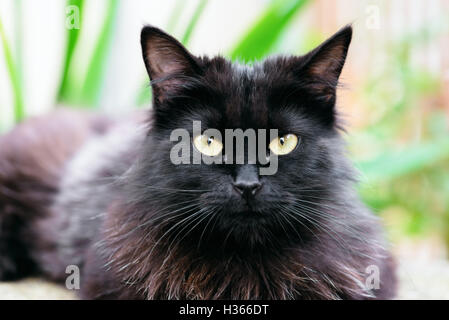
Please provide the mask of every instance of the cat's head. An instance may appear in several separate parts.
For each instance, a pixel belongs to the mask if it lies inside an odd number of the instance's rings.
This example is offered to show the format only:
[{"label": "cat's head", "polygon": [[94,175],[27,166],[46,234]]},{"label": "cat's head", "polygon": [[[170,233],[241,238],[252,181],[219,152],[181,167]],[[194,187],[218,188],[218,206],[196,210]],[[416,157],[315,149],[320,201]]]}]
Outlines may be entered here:
[{"label": "cat's head", "polygon": [[[333,204],[328,202],[352,176],[342,156],[336,110],[336,90],[352,35],[352,29],[348,25],[314,50],[303,56],[277,56],[249,65],[234,63],[222,57],[195,57],[178,41],[157,28],[144,27],[141,39],[144,59],[153,90],[153,116],[152,125],[137,172],[134,195],[143,210],[154,209],[150,220],[155,225],[162,225],[165,236],[184,241],[231,242],[247,245],[264,244],[275,241],[304,240],[316,226],[316,222],[324,219]],[[260,175],[260,168],[270,166],[258,157],[256,162],[250,163],[247,145],[243,164],[214,163],[193,163],[194,153],[202,154],[203,158],[214,157],[227,162],[230,153],[236,156],[236,147],[226,148],[226,129],[267,130],[265,154],[277,155],[276,172],[270,175]],[[189,154],[187,163],[173,163],[173,149],[179,142],[169,140],[174,131],[181,129],[188,133]],[[202,136],[205,129],[214,129],[221,133],[220,139],[210,134]],[[201,131],[194,133],[194,121],[201,121]],[[279,136],[269,137],[269,129],[276,129]]]}]

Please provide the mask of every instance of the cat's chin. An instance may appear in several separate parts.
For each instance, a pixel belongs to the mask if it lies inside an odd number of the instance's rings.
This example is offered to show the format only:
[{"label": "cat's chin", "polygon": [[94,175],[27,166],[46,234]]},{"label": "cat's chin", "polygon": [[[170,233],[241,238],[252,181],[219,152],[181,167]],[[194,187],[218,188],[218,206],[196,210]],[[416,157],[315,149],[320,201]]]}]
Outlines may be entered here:
[{"label": "cat's chin", "polygon": [[253,226],[259,224],[263,224],[268,222],[270,218],[270,214],[268,212],[251,210],[252,209],[247,209],[249,210],[245,210],[233,212],[228,215],[228,218],[232,220],[232,221],[240,224],[241,225],[245,225],[245,224]]},{"label": "cat's chin", "polygon": [[232,217],[234,221],[241,223],[246,223],[253,224],[262,222],[262,220],[265,220],[263,216],[257,213],[253,212],[240,212],[238,213],[237,213]]}]

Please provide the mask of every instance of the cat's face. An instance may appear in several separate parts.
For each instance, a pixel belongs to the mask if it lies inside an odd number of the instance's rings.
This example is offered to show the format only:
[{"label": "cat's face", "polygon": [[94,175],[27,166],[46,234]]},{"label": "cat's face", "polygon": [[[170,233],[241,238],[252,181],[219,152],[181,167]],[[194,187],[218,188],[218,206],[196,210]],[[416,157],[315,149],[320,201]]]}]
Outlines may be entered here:
[{"label": "cat's face", "polygon": [[[302,57],[274,57],[250,66],[234,64],[220,57],[210,59],[194,57],[179,42],[156,28],[146,27],[142,33],[142,46],[147,69],[152,80],[154,104],[153,124],[145,148],[138,179],[141,187],[136,193],[144,205],[156,207],[153,220],[165,225],[164,233],[176,235],[184,241],[203,239],[235,242],[264,243],[308,236],[316,221],[322,218],[324,207],[319,206],[332,192],[343,174],[339,165],[340,152],[335,109],[336,87],[351,38],[352,31],[350,27],[345,28],[312,52]],[[248,149],[245,145],[245,164],[193,164],[193,153],[198,152],[207,157],[209,152],[221,151],[217,156],[226,160],[230,153],[223,140],[227,129],[255,130],[266,129],[266,154],[277,154],[276,170],[274,174],[260,175],[260,168],[270,166],[257,159],[256,163],[248,164]],[[169,139],[175,129],[184,129],[189,133],[192,155],[190,164],[174,164],[170,157],[175,142]],[[193,130],[193,121],[201,121],[201,132],[212,128],[221,132],[222,140],[209,136],[202,140]],[[279,135],[273,138],[268,135],[269,129],[276,129]]]}]

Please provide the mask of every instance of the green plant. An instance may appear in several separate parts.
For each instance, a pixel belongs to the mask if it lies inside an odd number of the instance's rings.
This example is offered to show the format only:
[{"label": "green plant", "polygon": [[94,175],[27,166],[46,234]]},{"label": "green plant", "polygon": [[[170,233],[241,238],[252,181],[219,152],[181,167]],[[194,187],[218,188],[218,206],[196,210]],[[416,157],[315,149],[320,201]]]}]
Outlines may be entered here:
[{"label": "green plant", "polygon": [[275,0],[270,3],[266,9],[232,50],[229,56],[234,60],[251,61],[260,59],[266,55],[271,53],[274,45],[282,36],[289,24],[298,12],[304,9],[305,5],[310,1],[306,0],[297,0],[289,1]]},{"label": "green plant", "polygon": [[[80,29],[76,28],[72,29],[67,29],[67,40],[66,44],[65,55],[61,80],[57,96],[57,102],[70,102],[73,89],[75,85],[73,82],[73,76],[70,72],[70,69],[75,50],[80,34]],[[67,0],[67,6],[74,6],[78,8],[80,14],[79,19],[80,25],[82,24],[84,4],[84,0]]]},{"label": "green plant", "polygon": [[436,232],[449,241],[449,132],[445,118],[441,111],[442,106],[435,102],[435,98],[442,95],[441,77],[424,69],[411,59],[411,54],[448,31],[447,26],[436,26],[432,23],[427,23],[423,29],[404,36],[402,41],[389,44],[386,50],[388,58],[384,66],[373,73],[369,73],[361,95],[368,110],[372,110],[372,120],[359,132],[352,135],[349,139],[354,158],[361,173],[361,181],[360,192],[364,200],[379,213],[394,212],[402,217],[403,232],[407,235],[423,235]]},{"label": "green plant", "polygon": [[[108,0],[103,23],[94,50],[90,59],[85,77],[82,81],[79,90],[73,76],[69,71],[73,60],[74,52],[79,39],[80,30],[75,29],[71,29],[67,31],[68,37],[65,62],[63,72],[63,78],[61,88],[58,97],[58,101],[71,104],[76,104],[80,106],[93,107],[97,106],[99,101],[108,54],[109,54],[110,44],[114,32],[114,28],[120,0]],[[84,0],[68,0],[68,5],[73,5],[78,6],[82,18],[84,4]]]},{"label": "green plant", "polygon": [[[208,2],[207,0],[200,0],[197,5],[182,36],[181,37],[181,41],[184,45],[188,44],[195,29],[199,20],[205,9]],[[184,0],[178,0],[173,9],[170,17],[167,24],[167,31],[172,32],[177,24],[183,9],[186,3]],[[143,85],[139,90],[136,101],[136,105],[139,106],[147,105],[151,100],[151,90],[149,85]],[[146,80],[145,83],[149,83]]]},{"label": "green plant", "polygon": [[21,121],[25,116],[25,109],[23,95],[22,84],[20,80],[20,76],[18,64],[14,59],[11,50],[10,45],[6,37],[1,19],[0,20],[0,37],[2,44],[4,55],[5,60],[11,84],[14,100],[14,118],[16,122]]}]

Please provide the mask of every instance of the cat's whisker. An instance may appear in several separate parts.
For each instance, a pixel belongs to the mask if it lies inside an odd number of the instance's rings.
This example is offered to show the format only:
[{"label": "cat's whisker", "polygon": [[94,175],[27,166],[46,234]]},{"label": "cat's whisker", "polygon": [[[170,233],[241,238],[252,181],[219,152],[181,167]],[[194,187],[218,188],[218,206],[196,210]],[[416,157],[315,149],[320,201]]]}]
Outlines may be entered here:
[{"label": "cat's whisker", "polygon": [[178,227],[178,226],[191,219],[196,215],[194,214],[192,215],[190,215],[183,219],[179,221],[169,228],[157,241],[153,246],[149,254],[149,256],[151,256],[154,250],[165,237],[170,234],[170,232]]},{"label": "cat's whisker", "polygon": [[[204,235],[210,222],[215,218],[217,217],[219,211],[215,208],[216,209],[212,209],[212,215],[205,226],[202,233],[201,234],[198,243],[197,250],[199,250]],[[213,230],[213,229],[214,228],[210,229]]]},{"label": "cat's whisker", "polygon": [[[308,205],[302,204],[300,205],[296,204],[292,204],[299,209],[306,209],[312,214],[324,219],[325,221],[329,222],[334,225],[339,225],[348,228],[348,226],[344,223],[338,220],[339,219],[334,219],[331,213],[326,213],[322,211],[316,209]],[[314,204],[319,207],[320,207],[320,204]]]},{"label": "cat's whisker", "polygon": [[[166,221],[172,220],[182,216],[191,212],[198,209],[196,208],[198,208],[197,204],[192,204],[171,212],[167,213],[162,216],[157,217],[158,219],[163,217],[163,216],[172,215],[172,216],[169,217]],[[148,233],[147,235],[143,237],[140,241],[140,243],[144,243],[151,235],[152,237],[152,233]],[[134,229],[128,232],[127,234],[128,236],[137,230],[137,228],[134,228]],[[147,224],[153,222],[154,222],[154,218],[153,220],[144,223]],[[159,241],[154,245],[154,246],[152,250],[151,251],[156,247]],[[138,246],[137,246],[135,250],[135,254],[137,252]],[[174,213],[179,212],[180,210],[181,212],[175,215],[173,215]]]},{"label": "cat's whisker", "polygon": [[[283,207],[285,211],[284,212],[291,217],[296,221],[302,225],[304,227],[310,231],[314,236],[318,238],[314,232],[302,221],[293,215],[292,214],[291,209],[287,207]],[[298,212],[298,213],[295,214],[300,218],[307,219],[304,215]],[[312,223],[313,225],[315,224],[313,223]]]},{"label": "cat's whisker", "polygon": [[282,221],[286,221],[298,236],[302,243],[303,241],[303,240],[299,232],[298,231],[291,222],[286,215],[283,208],[279,205],[277,205],[277,211],[280,215],[280,217],[284,220],[278,220],[280,224],[284,231],[287,235],[288,237],[288,233],[284,228]]},{"label": "cat's whisker", "polygon": [[[311,226],[313,226],[327,233],[336,240],[323,225],[319,221],[312,217],[304,214],[300,211],[297,209],[306,209],[304,208],[297,208],[293,207],[289,207],[285,209],[289,212],[297,216],[301,219],[301,218],[307,221],[313,225]],[[315,235],[315,233],[302,222],[297,220],[297,221],[301,223],[319,239],[321,239]],[[306,211],[307,213],[307,210],[303,210]]]},{"label": "cat's whisker", "polygon": [[[214,210],[210,208],[209,208],[202,212],[200,213],[199,217],[195,218],[194,221],[198,221],[178,242],[182,242],[182,240],[186,238],[188,234],[194,230],[199,224],[212,214],[214,213]],[[172,242],[169,247],[170,250],[171,246],[178,235],[182,233],[182,231],[188,226],[185,226],[178,234]],[[192,222],[188,225],[190,225],[194,222]]]},{"label": "cat's whisker", "polygon": [[303,203],[305,203],[313,205],[318,205],[322,207],[328,208],[334,210],[341,210],[342,208],[338,206],[335,206],[330,204],[326,204],[314,202],[302,199],[296,199],[296,201]]},{"label": "cat's whisker", "polygon": [[149,219],[142,223],[138,225],[133,229],[129,232],[133,232],[148,225],[165,217],[169,215],[171,215],[180,211],[194,207],[198,205],[196,202],[195,204],[193,199],[192,201],[188,201],[179,203],[173,204],[162,209],[157,211],[164,212],[171,207],[175,207],[181,204],[183,204],[188,203],[189,205],[184,206],[181,208],[175,209],[177,210],[167,212],[161,215],[158,215],[152,219]]},{"label": "cat's whisker", "polygon": [[[315,221],[315,225],[328,234],[344,248],[349,249],[347,245],[342,245],[342,240],[346,244],[348,243],[334,230],[326,224],[321,223],[312,216],[316,215],[319,216],[325,219],[328,218],[320,212],[312,208],[304,206],[300,207],[296,207],[297,209],[304,210],[304,211],[309,213],[310,215],[306,217],[304,214],[303,217],[310,221],[311,220]],[[333,220],[325,220],[325,221],[333,223],[338,223],[337,221]],[[293,210],[291,211],[296,211],[297,213],[297,210]],[[341,226],[345,227],[344,225]],[[333,236],[335,235],[336,237]]]},{"label": "cat's whisker", "polygon": [[314,196],[306,194],[306,195],[303,196],[308,199],[310,199],[308,198],[315,200],[330,201],[328,202],[339,203],[336,201],[338,200],[334,198],[330,198]]},{"label": "cat's whisker", "polygon": [[[170,251],[172,246],[180,234],[191,225],[202,218],[203,217],[203,213],[207,213],[209,209],[203,208],[201,208],[201,209],[196,212],[195,212],[188,217],[189,219],[186,220],[181,227],[181,229],[179,230],[174,238],[168,247],[168,251]],[[180,240],[179,242],[181,242],[185,237],[184,235]],[[189,230],[190,233],[191,229],[192,231],[194,227]],[[173,230],[173,232],[175,231],[177,230]]]}]

